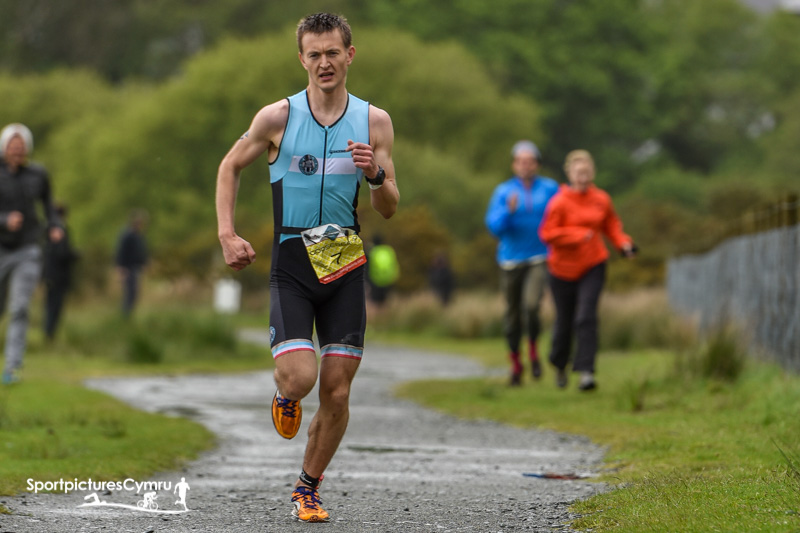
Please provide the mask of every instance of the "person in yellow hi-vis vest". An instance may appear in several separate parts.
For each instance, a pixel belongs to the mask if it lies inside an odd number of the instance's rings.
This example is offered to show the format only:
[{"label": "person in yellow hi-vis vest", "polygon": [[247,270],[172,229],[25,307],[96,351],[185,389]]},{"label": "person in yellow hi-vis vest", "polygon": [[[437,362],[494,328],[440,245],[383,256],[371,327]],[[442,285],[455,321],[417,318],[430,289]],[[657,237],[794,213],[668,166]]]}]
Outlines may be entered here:
[{"label": "person in yellow hi-vis vest", "polygon": [[367,271],[367,279],[369,286],[369,291],[368,295],[371,302],[380,307],[384,305],[392,288],[399,278],[400,274],[400,268],[395,251],[390,245],[383,243],[381,235],[376,235],[373,239],[373,245],[368,254]]}]

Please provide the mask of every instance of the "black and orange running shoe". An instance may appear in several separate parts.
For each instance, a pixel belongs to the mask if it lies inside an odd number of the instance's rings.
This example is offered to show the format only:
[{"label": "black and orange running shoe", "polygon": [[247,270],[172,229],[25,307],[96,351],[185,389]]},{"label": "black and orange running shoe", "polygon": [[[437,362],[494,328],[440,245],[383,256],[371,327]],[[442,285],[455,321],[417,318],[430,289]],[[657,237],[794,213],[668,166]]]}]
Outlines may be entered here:
[{"label": "black and orange running shoe", "polygon": [[302,408],[299,401],[293,401],[282,397],[277,390],[272,403],[272,417],[274,425],[279,435],[287,439],[291,439],[295,437],[299,430],[302,418]]},{"label": "black and orange running shoe", "polygon": [[294,489],[291,500],[295,507],[291,514],[298,519],[305,522],[327,522],[329,519],[329,513],[320,507],[322,503],[317,490],[304,486],[299,486]]}]

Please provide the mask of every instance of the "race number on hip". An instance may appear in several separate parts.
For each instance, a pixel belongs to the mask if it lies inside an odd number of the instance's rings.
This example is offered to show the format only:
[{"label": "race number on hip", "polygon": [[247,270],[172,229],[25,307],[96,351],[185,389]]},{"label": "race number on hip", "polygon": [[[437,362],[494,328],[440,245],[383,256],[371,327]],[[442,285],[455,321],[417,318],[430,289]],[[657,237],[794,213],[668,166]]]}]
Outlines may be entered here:
[{"label": "race number on hip", "polygon": [[343,228],[335,224],[328,224],[307,230],[301,233],[310,261],[321,283],[326,284],[337,279],[366,262],[366,258],[362,241],[353,229]]}]

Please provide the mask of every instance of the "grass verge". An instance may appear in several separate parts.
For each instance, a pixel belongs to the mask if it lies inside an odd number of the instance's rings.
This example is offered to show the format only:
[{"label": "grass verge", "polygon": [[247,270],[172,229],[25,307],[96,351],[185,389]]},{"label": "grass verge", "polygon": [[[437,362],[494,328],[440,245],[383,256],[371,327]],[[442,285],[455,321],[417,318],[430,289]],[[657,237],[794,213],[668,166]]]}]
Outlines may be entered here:
[{"label": "grass verge", "polygon": [[128,478],[144,480],[154,472],[175,469],[215,444],[214,436],[201,425],[185,419],[140,412],[102,393],[85,389],[80,385],[87,377],[230,372],[267,369],[273,365],[268,348],[241,344],[237,339],[233,322],[212,313],[182,308],[143,309],[132,321],[122,321],[116,309],[93,305],[72,309],[55,343],[46,343],[38,329],[31,328],[22,381],[16,385],[0,387],[0,495],[10,495],[27,491],[27,479],[42,481],[73,480],[121,481]]},{"label": "grass verge", "polygon": [[602,479],[618,489],[576,504],[573,509],[582,516],[572,527],[595,531],[741,531],[766,532],[797,531],[800,525],[800,477],[797,473],[797,453],[800,448],[800,378],[788,376],[775,366],[749,361],[736,382],[700,378],[679,369],[674,353],[666,351],[643,351],[635,353],[602,353],[599,359],[599,390],[589,394],[577,392],[574,381],[566,391],[555,388],[552,371],[539,383],[509,389],[500,379],[476,379],[464,381],[429,381],[406,384],[397,391],[401,396],[463,418],[490,419],[519,426],[544,428],[589,436],[594,442],[608,447],[607,468]]},{"label": "grass verge", "polygon": [[27,480],[50,481],[81,479],[109,480],[142,479],[156,471],[175,469],[215,443],[213,435],[201,425],[187,420],[138,411],[104,394],[61,381],[31,380],[0,389],[0,494],[9,495],[27,490]]}]

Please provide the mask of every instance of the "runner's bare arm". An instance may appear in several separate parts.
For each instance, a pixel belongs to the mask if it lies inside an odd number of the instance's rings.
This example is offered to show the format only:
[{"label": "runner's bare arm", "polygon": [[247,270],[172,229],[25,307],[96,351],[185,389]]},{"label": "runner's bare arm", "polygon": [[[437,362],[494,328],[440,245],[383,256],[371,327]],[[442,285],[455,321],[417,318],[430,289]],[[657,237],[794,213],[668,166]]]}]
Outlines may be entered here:
[{"label": "runner's bare arm", "polygon": [[226,264],[235,270],[240,270],[255,261],[255,253],[250,243],[238,236],[235,231],[235,207],[241,171],[249,165],[265,152],[271,153],[276,150],[288,116],[288,101],[282,100],[263,108],[256,114],[249,129],[233,146],[223,159],[218,170],[216,194],[216,206],[218,225],[218,234]]},{"label": "runner's bare arm", "polygon": [[370,105],[369,114],[370,144],[358,143],[350,143],[348,148],[352,153],[355,166],[362,169],[366,177],[374,178],[378,172],[379,165],[384,169],[386,176],[383,186],[377,189],[370,189],[370,195],[371,203],[374,209],[387,219],[395,214],[399,200],[399,191],[397,187],[394,165],[392,159],[392,150],[394,138],[393,128],[390,116],[384,110]]}]

